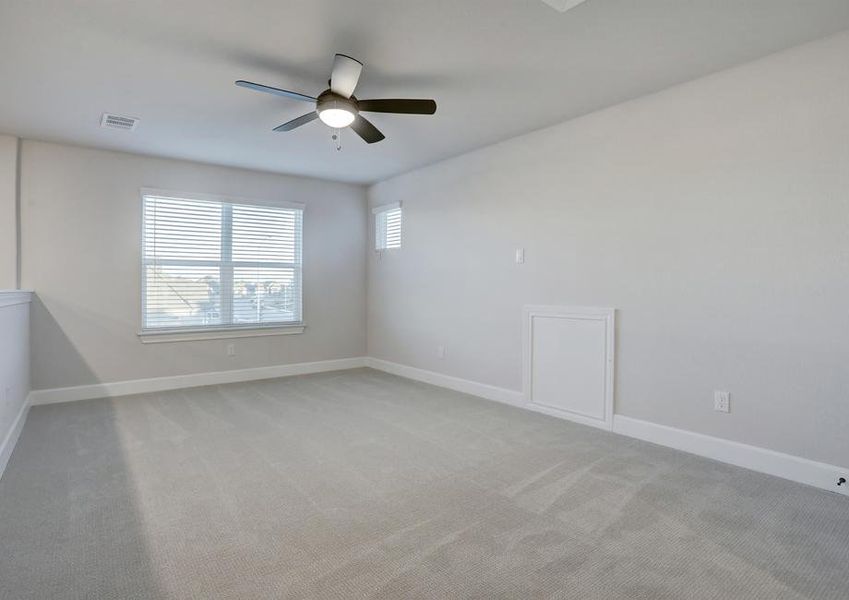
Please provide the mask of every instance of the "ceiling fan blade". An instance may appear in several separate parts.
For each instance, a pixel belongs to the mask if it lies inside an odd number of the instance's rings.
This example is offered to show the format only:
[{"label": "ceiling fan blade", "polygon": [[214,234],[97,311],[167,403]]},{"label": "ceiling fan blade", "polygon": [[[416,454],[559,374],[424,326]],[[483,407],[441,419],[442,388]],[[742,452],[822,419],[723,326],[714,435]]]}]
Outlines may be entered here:
[{"label": "ceiling fan blade", "polygon": [[383,140],[385,137],[372,123],[360,115],[357,116],[350,127],[365,141],[370,144]]},{"label": "ceiling fan blade", "polygon": [[346,98],[350,98],[354,91],[358,82],[363,66],[360,62],[346,55],[340,54],[335,54],[330,83],[330,87],[331,91]]},{"label": "ceiling fan blade", "polygon": [[272,87],[243,80],[237,80],[234,85],[242,87],[293,99],[302,101],[315,102],[317,98],[295,92]]},{"label": "ceiling fan blade", "polygon": [[358,100],[358,107],[360,111],[405,114],[421,114],[428,115],[436,113],[437,106],[435,101],[430,99],[374,99],[372,100]]},{"label": "ceiling fan blade", "polygon": [[276,127],[272,130],[279,132],[289,131],[313,121],[318,118],[318,113],[314,111],[309,113],[308,113]]}]

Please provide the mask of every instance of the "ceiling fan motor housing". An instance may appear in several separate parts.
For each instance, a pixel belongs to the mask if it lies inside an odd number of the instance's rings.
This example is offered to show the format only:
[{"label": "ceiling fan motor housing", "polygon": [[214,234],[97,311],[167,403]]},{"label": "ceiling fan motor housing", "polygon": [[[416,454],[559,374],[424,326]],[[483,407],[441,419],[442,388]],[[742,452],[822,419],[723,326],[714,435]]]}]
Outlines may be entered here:
[{"label": "ceiling fan motor housing", "polygon": [[347,112],[355,117],[359,112],[357,101],[355,97],[348,98],[334,93],[330,90],[326,90],[319,95],[316,102],[316,109],[320,116],[322,112],[329,110],[339,110]]}]

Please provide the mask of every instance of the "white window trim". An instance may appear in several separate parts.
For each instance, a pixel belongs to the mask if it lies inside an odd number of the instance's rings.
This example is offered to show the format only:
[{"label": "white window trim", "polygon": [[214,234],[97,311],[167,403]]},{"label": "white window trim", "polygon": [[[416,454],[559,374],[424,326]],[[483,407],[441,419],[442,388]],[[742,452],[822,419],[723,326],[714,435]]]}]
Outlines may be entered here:
[{"label": "white window trim", "polygon": [[[139,276],[140,288],[138,312],[139,318],[137,335],[142,343],[159,343],[268,336],[302,334],[306,327],[303,300],[303,239],[301,249],[300,289],[301,295],[301,321],[289,324],[272,323],[267,325],[253,324],[242,326],[232,326],[167,329],[144,329],[142,325],[144,321],[145,300],[144,279],[143,275],[145,267],[144,251],[140,243],[139,261],[140,267]],[[148,187],[141,187],[139,194],[139,205],[141,210],[139,229],[139,241],[144,240],[144,196],[178,197],[193,200],[277,207],[305,210],[306,204],[288,201],[274,201],[230,195],[198,192],[189,192],[178,190]]]},{"label": "white window trim", "polygon": [[205,340],[271,336],[299,334],[303,333],[306,326],[302,324],[284,325],[275,324],[264,326],[259,325],[240,327],[234,326],[219,328],[208,328],[176,329],[156,331],[151,330],[138,332],[138,336],[143,343],[161,343],[187,341],[200,341]]},{"label": "white window trim", "polygon": [[[402,209],[401,202],[396,202],[392,203],[384,204],[372,208],[372,214],[373,216],[396,209]],[[375,218],[374,237],[372,247],[376,253],[381,254],[387,251],[395,251],[400,250],[403,246],[403,240],[401,246],[397,248],[377,248],[377,238],[379,234],[376,224],[376,220]],[[403,235],[403,212],[402,214],[402,237]]]},{"label": "white window trim", "polygon": [[377,214],[398,208],[401,208],[401,202],[395,202],[393,203],[380,205],[372,208],[372,214],[376,215]]},{"label": "white window trim", "polygon": [[[228,203],[257,205],[304,210],[306,205],[301,203],[286,201],[276,201],[231,195],[227,195],[208,193],[188,192],[179,190],[143,187],[140,191],[140,198],[143,202],[143,197],[147,195],[158,196],[184,198],[190,200],[206,201]],[[141,226],[143,228],[143,222]]]}]

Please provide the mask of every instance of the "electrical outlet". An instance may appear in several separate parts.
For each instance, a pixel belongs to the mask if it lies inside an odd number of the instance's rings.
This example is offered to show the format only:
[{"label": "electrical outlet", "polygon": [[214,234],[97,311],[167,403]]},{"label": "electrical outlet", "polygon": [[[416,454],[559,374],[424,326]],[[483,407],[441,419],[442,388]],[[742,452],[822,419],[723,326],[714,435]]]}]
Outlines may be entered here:
[{"label": "electrical outlet", "polygon": [[729,392],[716,390],[714,393],[714,410],[719,412],[730,413],[730,396]]},{"label": "electrical outlet", "polygon": [[440,359],[444,359],[446,354],[446,350],[445,346],[441,345],[440,345],[438,346],[437,347],[437,357]]},{"label": "electrical outlet", "polygon": [[232,357],[236,355],[235,343],[228,343],[226,347],[226,355]]}]

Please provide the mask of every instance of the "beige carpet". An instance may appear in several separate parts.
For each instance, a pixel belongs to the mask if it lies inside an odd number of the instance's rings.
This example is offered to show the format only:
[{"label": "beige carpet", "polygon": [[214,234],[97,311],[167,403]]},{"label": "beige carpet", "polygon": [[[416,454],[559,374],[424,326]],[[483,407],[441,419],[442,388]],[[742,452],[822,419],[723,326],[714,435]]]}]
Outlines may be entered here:
[{"label": "beige carpet", "polygon": [[477,598],[662,599],[849,599],[849,502],[843,497],[532,413],[368,370],[361,370],[33,408],[0,486],[0,599],[359,599]]}]

